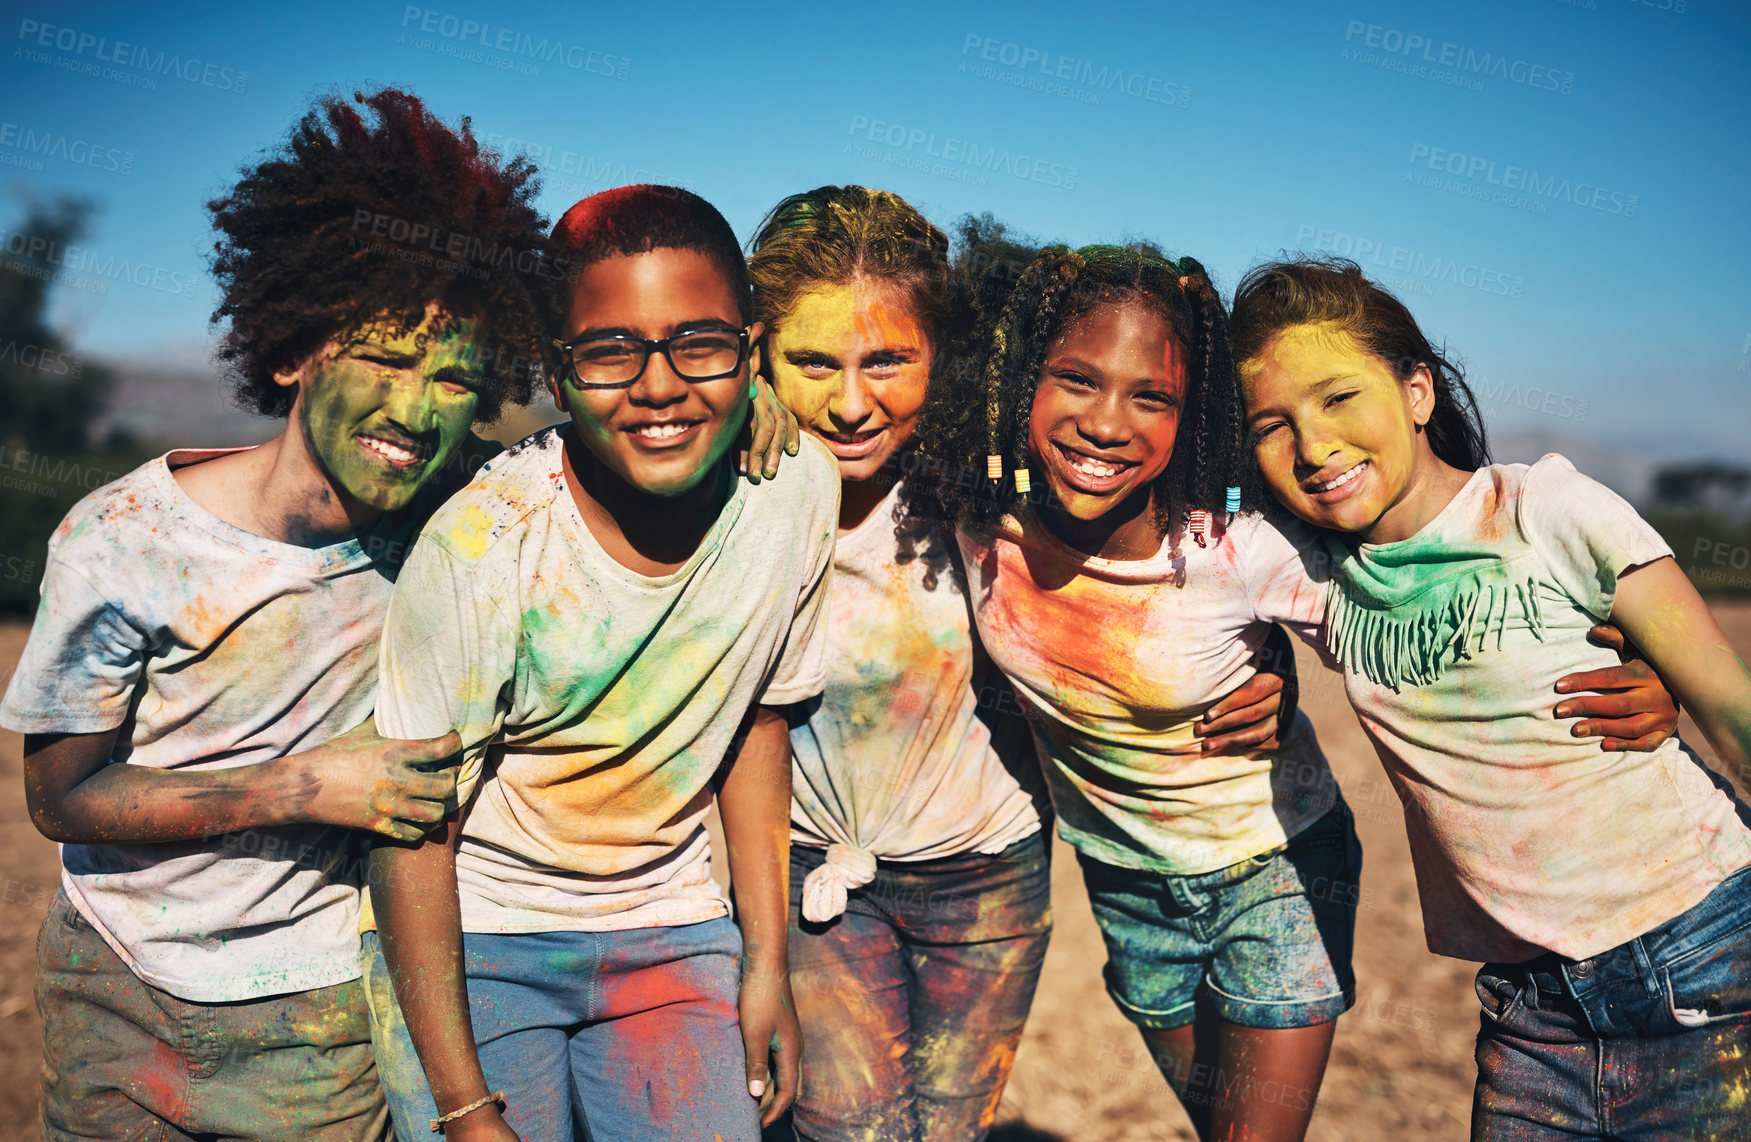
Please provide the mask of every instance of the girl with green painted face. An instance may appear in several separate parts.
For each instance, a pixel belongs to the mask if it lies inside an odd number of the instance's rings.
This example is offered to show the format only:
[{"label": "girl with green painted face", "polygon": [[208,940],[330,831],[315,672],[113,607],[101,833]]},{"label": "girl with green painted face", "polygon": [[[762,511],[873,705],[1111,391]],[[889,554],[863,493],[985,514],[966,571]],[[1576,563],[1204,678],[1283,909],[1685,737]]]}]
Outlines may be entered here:
[{"label": "girl with green painted face", "polygon": [[[913,433],[930,386],[963,352],[965,303],[952,285],[946,236],[897,195],[844,185],[795,194],[775,207],[751,244],[756,316],[767,325],[766,358],[779,396],[837,459],[842,491],[828,621],[831,661],[823,695],[792,712],[790,977],[806,1042],[794,1127],[802,1139],[959,1140],[983,1138],[991,1126],[1035,989],[1051,925],[1043,790],[1021,709],[973,635],[966,580],[942,532],[919,526],[906,513]],[[1250,736],[1273,733],[1280,680],[1266,675],[1223,703]],[[1213,749],[1234,743],[1224,722],[1206,726]]]},{"label": "girl with green painted face", "polygon": [[1624,501],[1552,453],[1534,464],[1490,464],[1476,407],[1457,367],[1430,343],[1403,304],[1346,260],[1301,260],[1268,264],[1247,274],[1236,295],[1234,325],[1252,454],[1276,500],[1321,533],[1333,569],[1326,635],[1343,668],[1347,693],[1403,799],[1430,949],[1484,964],[1476,981],[1482,1008],[1474,1139],[1735,1137],[1751,1129],[1744,1091],[1751,1029],[1751,835],[1747,807],[1676,738],[1654,732],[1651,752],[1627,752],[1617,738],[1593,745],[1548,710],[1551,692],[1596,684],[1617,656],[1588,642],[1589,629],[1608,618],[1640,645],[1735,773],[1751,762],[1751,677],[1663,540]]}]

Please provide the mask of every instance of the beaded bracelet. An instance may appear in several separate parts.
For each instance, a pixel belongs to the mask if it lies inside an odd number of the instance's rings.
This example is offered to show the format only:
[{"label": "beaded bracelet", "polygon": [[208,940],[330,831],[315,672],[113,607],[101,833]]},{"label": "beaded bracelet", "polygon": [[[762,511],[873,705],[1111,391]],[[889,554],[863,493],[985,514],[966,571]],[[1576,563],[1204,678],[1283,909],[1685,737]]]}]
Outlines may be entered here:
[{"label": "beaded bracelet", "polygon": [[446,1125],[490,1103],[497,1105],[502,1114],[506,1108],[506,1100],[503,1091],[496,1091],[486,1096],[458,1109],[431,1120],[431,1129],[433,1133],[444,1135]]}]

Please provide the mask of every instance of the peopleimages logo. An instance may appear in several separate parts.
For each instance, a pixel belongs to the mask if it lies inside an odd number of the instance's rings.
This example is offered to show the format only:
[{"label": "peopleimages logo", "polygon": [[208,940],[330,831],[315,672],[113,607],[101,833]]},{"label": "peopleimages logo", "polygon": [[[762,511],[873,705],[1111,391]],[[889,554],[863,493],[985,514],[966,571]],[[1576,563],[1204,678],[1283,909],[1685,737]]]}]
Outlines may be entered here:
[{"label": "peopleimages logo", "polygon": [[1446,80],[1448,75],[1440,69],[1451,69],[1455,78],[1467,80],[1464,86],[1481,91],[1477,78],[1493,78],[1535,89],[1572,94],[1575,74],[1503,54],[1478,50],[1469,46],[1352,19],[1346,25],[1344,58],[1435,80]]},{"label": "peopleimages logo", "polygon": [[1430,296],[1434,283],[1444,283],[1489,294],[1518,299],[1523,296],[1525,281],[1523,276],[1474,263],[1466,262],[1331,229],[1302,224],[1297,229],[1295,244],[1297,248],[1322,250],[1352,259],[1367,269],[1380,272],[1370,274],[1387,287]]},{"label": "peopleimages logo", "polygon": [[[102,74],[116,70],[95,68],[95,64],[112,64],[131,73],[145,73],[229,92],[243,92],[247,86],[248,72],[172,51],[159,50],[82,31],[26,18],[21,20],[17,39],[25,45],[25,57],[31,62],[52,63],[66,69],[118,80],[123,76]],[[50,60],[44,52],[36,49],[48,49],[71,54],[81,59]],[[86,58],[92,63],[81,65]]]},{"label": "peopleimages logo", "polygon": [[[7,268],[45,278],[58,273],[78,275],[100,282],[125,281],[135,285],[179,296],[194,297],[200,279],[199,275],[173,270],[147,262],[101,255],[93,248],[50,241],[40,236],[21,232],[0,230],[0,249],[7,255],[26,257],[23,263],[6,262]],[[45,267],[59,267],[51,271]]]},{"label": "peopleimages logo", "polygon": [[[1423,143],[1414,143],[1410,150],[1408,165],[1473,181],[1479,180],[1503,191],[1549,201],[1563,202],[1608,214],[1634,218],[1639,204],[1639,196],[1585,181],[1575,181],[1554,175],[1541,176],[1537,170]],[[1406,180],[1414,179],[1418,172],[1407,171]]]},{"label": "peopleimages logo", "polygon": [[[16,151],[41,158],[55,158],[104,172],[126,175],[131,173],[135,156],[133,152],[90,142],[47,130],[39,132],[33,128],[6,121],[0,123],[0,149]],[[40,163],[31,169],[42,170]]]},{"label": "peopleimages logo", "polygon": [[[1118,93],[1143,101],[1183,108],[1189,106],[1190,87],[1117,66],[1099,65],[1039,48],[967,32],[963,41],[961,70],[982,78],[988,78],[1080,102],[1100,104],[1100,92]],[[969,69],[966,57],[976,54],[978,62],[1018,69],[1009,74],[990,67]]]},{"label": "peopleimages logo", "polygon": [[[623,80],[629,76],[630,59],[545,35],[538,38],[530,33],[419,6],[405,5],[401,25],[404,37],[411,33],[437,38],[429,42],[411,41],[413,47],[537,76],[540,70],[533,63],[557,63],[572,70]],[[484,55],[482,51],[502,53],[502,59]]]},{"label": "peopleimages logo", "polygon": [[851,118],[848,135],[888,147],[886,154],[872,147],[847,144],[847,151],[858,157],[874,159],[983,186],[982,176],[999,174],[1056,188],[1075,189],[1079,168],[994,146],[986,147],[969,140],[855,114]]}]

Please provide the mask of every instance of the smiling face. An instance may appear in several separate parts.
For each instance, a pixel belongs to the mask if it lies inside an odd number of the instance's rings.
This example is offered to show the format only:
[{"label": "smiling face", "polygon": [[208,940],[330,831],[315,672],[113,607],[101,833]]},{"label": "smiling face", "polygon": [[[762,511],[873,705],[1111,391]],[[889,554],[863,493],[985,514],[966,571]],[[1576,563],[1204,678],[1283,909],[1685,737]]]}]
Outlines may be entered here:
[{"label": "smiling face", "polygon": [[1149,485],[1165,470],[1172,454],[1187,385],[1184,354],[1165,316],[1139,301],[1101,305],[1071,323],[1048,347],[1034,396],[1029,423],[1029,446],[1066,514],[1080,521],[1094,521],[1124,504],[1134,518],[1148,519]]},{"label": "smiling face", "polygon": [[1292,513],[1317,526],[1369,535],[1382,531],[1405,531],[1394,525],[1396,516],[1421,515],[1414,503],[1422,469],[1437,464],[1418,428],[1426,424],[1434,408],[1433,385],[1425,366],[1402,381],[1379,356],[1366,351],[1347,334],[1317,326],[1294,326],[1273,337],[1258,355],[1242,363],[1241,372],[1254,455],[1272,492]]},{"label": "smiling face", "polygon": [[[749,368],[758,366],[758,350],[752,350],[749,361],[731,377],[692,383],[677,376],[661,353],[652,353],[638,381],[619,389],[578,389],[571,368],[556,383],[556,401],[570,416],[581,442],[600,465],[640,492],[671,497],[683,495],[698,485],[732,446],[749,415]],[[729,282],[706,254],[690,249],[660,248],[645,253],[607,258],[589,266],[578,276],[571,299],[565,339],[628,337],[660,339],[688,331],[741,329],[740,312]],[[756,323],[749,337],[756,340],[762,331]]]},{"label": "smiling face", "polygon": [[375,323],[331,342],[294,370],[275,376],[279,383],[299,388],[292,417],[312,454],[339,489],[364,506],[390,512],[408,504],[428,477],[440,469],[466,435],[473,420],[483,368],[472,322],[452,317],[433,302],[421,324],[410,330],[394,329],[389,322]]},{"label": "smiling face", "polygon": [[801,294],[788,317],[769,336],[774,386],[779,397],[798,418],[803,428],[821,439],[838,458],[842,479],[865,482],[875,476],[912,434],[928,388],[932,356],[931,341],[901,289],[891,283],[861,279],[853,284],[826,286]]}]

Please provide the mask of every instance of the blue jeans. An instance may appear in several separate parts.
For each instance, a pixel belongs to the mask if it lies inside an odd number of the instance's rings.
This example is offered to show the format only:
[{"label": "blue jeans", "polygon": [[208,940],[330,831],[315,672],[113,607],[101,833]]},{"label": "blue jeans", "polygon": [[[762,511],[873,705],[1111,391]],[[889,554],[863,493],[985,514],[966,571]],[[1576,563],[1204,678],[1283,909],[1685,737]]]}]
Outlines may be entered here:
[{"label": "blue jeans", "polygon": [[1112,866],[1078,854],[1090,900],[1109,953],[1105,974],[1109,994],[1127,1018],[1145,1030],[1170,1030],[1193,1022],[1197,1004],[1206,1002],[1219,1017],[1241,1026],[1271,1029],[1296,1028],[1331,1021],[1355,1003],[1352,953],[1362,856],[1350,810],[1340,799],[1331,811],[1279,848],[1209,873],[1177,875]]},{"label": "blue jeans", "polygon": [[[470,1014],[487,1086],[507,1094],[506,1120],[525,1142],[692,1140],[720,1137],[726,1142],[752,1142],[759,1137],[758,1105],[748,1092],[738,1012],[740,932],[726,917],[691,925],[602,932],[544,932],[502,935],[464,933],[463,943]],[[378,1072],[402,1142],[427,1138],[437,1110],[398,1005],[376,932],[366,933],[366,980]]]},{"label": "blue jeans", "polygon": [[1751,865],[1725,879],[1699,905],[1623,945],[1579,962],[1550,953],[1519,964],[1485,964],[1477,975],[1476,989],[1483,1007],[1477,1044],[1478,1077],[1473,1104],[1473,1138],[1498,1142],[1611,1139],[1751,1138]]},{"label": "blue jeans", "polygon": [[804,1039],[801,1088],[792,1119],[797,1138],[816,1142],[974,1142],[987,1136],[1032,1002],[1051,929],[1050,878],[1044,829],[994,855],[969,854],[920,862],[879,862],[875,880],[850,892],[846,913],[821,925],[800,916],[802,880],[825,859],[821,849],[791,847],[790,977]]}]

